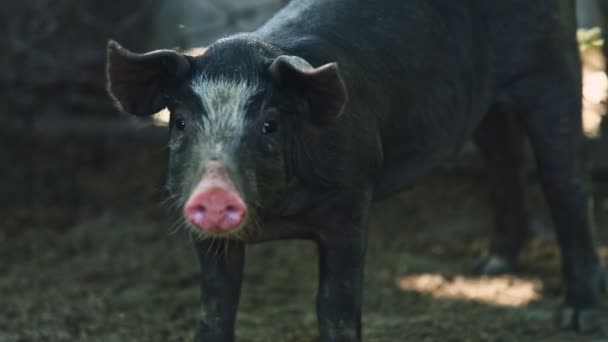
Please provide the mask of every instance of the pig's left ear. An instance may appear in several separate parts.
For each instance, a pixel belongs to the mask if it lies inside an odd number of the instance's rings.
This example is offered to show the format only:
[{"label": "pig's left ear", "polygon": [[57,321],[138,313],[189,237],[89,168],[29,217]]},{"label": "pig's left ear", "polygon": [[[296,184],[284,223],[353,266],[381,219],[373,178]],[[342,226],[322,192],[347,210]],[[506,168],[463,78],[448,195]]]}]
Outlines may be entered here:
[{"label": "pig's left ear", "polygon": [[114,41],[108,41],[106,73],[107,81],[107,91],[114,101],[119,110],[138,116],[150,115],[158,112],[167,106],[167,90],[174,86],[187,75],[190,69],[190,58],[171,50],[159,50],[142,54],[134,53],[124,48]]},{"label": "pig's left ear", "polygon": [[274,79],[278,81],[280,85],[294,88],[295,90],[303,93],[310,106],[312,118],[317,123],[324,123],[329,122],[341,115],[344,110],[348,97],[346,88],[340,73],[337,63],[330,63],[316,68],[300,57],[283,55],[276,58],[270,66],[270,72]]}]

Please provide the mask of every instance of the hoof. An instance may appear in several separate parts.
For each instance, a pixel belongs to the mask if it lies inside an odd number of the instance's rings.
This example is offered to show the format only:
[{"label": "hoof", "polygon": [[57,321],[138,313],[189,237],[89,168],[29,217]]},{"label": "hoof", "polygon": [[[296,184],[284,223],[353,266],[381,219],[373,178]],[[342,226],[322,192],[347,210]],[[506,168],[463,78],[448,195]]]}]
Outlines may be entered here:
[{"label": "hoof", "polygon": [[489,255],[482,258],[473,269],[472,272],[475,275],[488,275],[490,276],[495,275],[499,275],[509,273],[513,273],[515,270],[515,264],[514,262],[498,256],[493,255]]},{"label": "hoof", "polygon": [[596,331],[602,328],[602,322],[598,308],[576,308],[569,306],[561,306],[556,313],[555,318],[555,322],[558,327],[564,329],[574,330],[581,333],[587,333]]}]

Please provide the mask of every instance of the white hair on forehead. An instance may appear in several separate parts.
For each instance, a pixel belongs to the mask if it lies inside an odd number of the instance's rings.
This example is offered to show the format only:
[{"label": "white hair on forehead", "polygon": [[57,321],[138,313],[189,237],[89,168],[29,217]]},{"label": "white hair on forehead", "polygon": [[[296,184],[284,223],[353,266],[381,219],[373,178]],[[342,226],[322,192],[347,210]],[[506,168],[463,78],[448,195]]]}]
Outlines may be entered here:
[{"label": "white hair on forehead", "polygon": [[240,137],[243,133],[246,109],[247,105],[252,97],[257,91],[257,83],[245,80],[219,79],[210,79],[202,77],[192,82],[191,86],[194,91],[200,98],[204,108],[205,112],[202,119],[203,123],[202,128],[208,138],[220,138],[230,136]]}]

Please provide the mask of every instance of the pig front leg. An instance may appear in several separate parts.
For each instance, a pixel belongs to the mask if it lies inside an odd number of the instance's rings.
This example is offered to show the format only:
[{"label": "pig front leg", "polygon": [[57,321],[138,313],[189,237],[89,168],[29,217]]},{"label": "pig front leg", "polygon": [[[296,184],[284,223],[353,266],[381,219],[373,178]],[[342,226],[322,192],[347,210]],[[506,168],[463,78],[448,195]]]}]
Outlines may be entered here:
[{"label": "pig front leg", "polygon": [[[326,222],[317,222],[317,226],[321,227],[318,234],[317,241],[319,252],[319,282],[316,305],[321,339],[324,342],[347,342],[361,341],[361,323],[362,285],[367,238],[368,217],[371,200],[371,191],[366,191],[360,196],[354,195],[348,200],[334,202],[343,204],[338,209],[334,208],[328,211],[333,215],[314,215],[326,219]],[[356,199],[349,205],[343,203]]]},{"label": "pig front leg", "polygon": [[349,341],[347,342],[361,341],[361,321],[362,287],[365,248],[366,242],[364,232],[357,232],[356,237],[349,237],[337,235],[329,235],[319,242],[320,260],[319,284],[317,296],[317,311],[321,341],[326,342]]},{"label": "pig front leg", "polygon": [[193,242],[200,269],[201,289],[201,309],[199,325],[195,341],[200,342],[212,342],[216,341],[227,342],[234,341],[234,331],[236,314],[239,301],[244,261],[244,243],[240,241],[233,241],[206,239],[202,240],[193,236]]}]

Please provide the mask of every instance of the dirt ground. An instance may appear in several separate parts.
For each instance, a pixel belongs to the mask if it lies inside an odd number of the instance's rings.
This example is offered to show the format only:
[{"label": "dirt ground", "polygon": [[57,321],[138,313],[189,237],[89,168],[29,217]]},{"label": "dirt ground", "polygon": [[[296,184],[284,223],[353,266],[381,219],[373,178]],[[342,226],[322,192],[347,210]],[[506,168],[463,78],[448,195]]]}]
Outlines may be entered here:
[{"label": "dirt ground", "polygon": [[[82,141],[75,143],[69,139],[48,141],[40,138],[0,135],[0,162],[2,166],[0,207],[3,223],[0,234],[0,341],[189,341],[193,336],[198,307],[196,264],[186,233],[172,228],[177,216],[162,201],[166,149],[157,142]],[[537,185],[531,179],[530,206],[538,237],[526,251],[520,275],[481,279],[466,276],[483,248],[491,221],[484,175],[474,162],[464,169],[444,168],[412,189],[375,206],[366,269],[363,332],[367,341],[608,341],[608,331],[598,331],[584,337],[552,327],[552,311],[559,305],[561,292],[557,254]],[[253,246],[248,249],[246,272],[237,326],[238,341],[318,341],[314,301],[317,278],[315,245],[305,241],[284,241]],[[599,243],[605,261],[608,253],[608,182],[596,181],[594,187]]]}]

